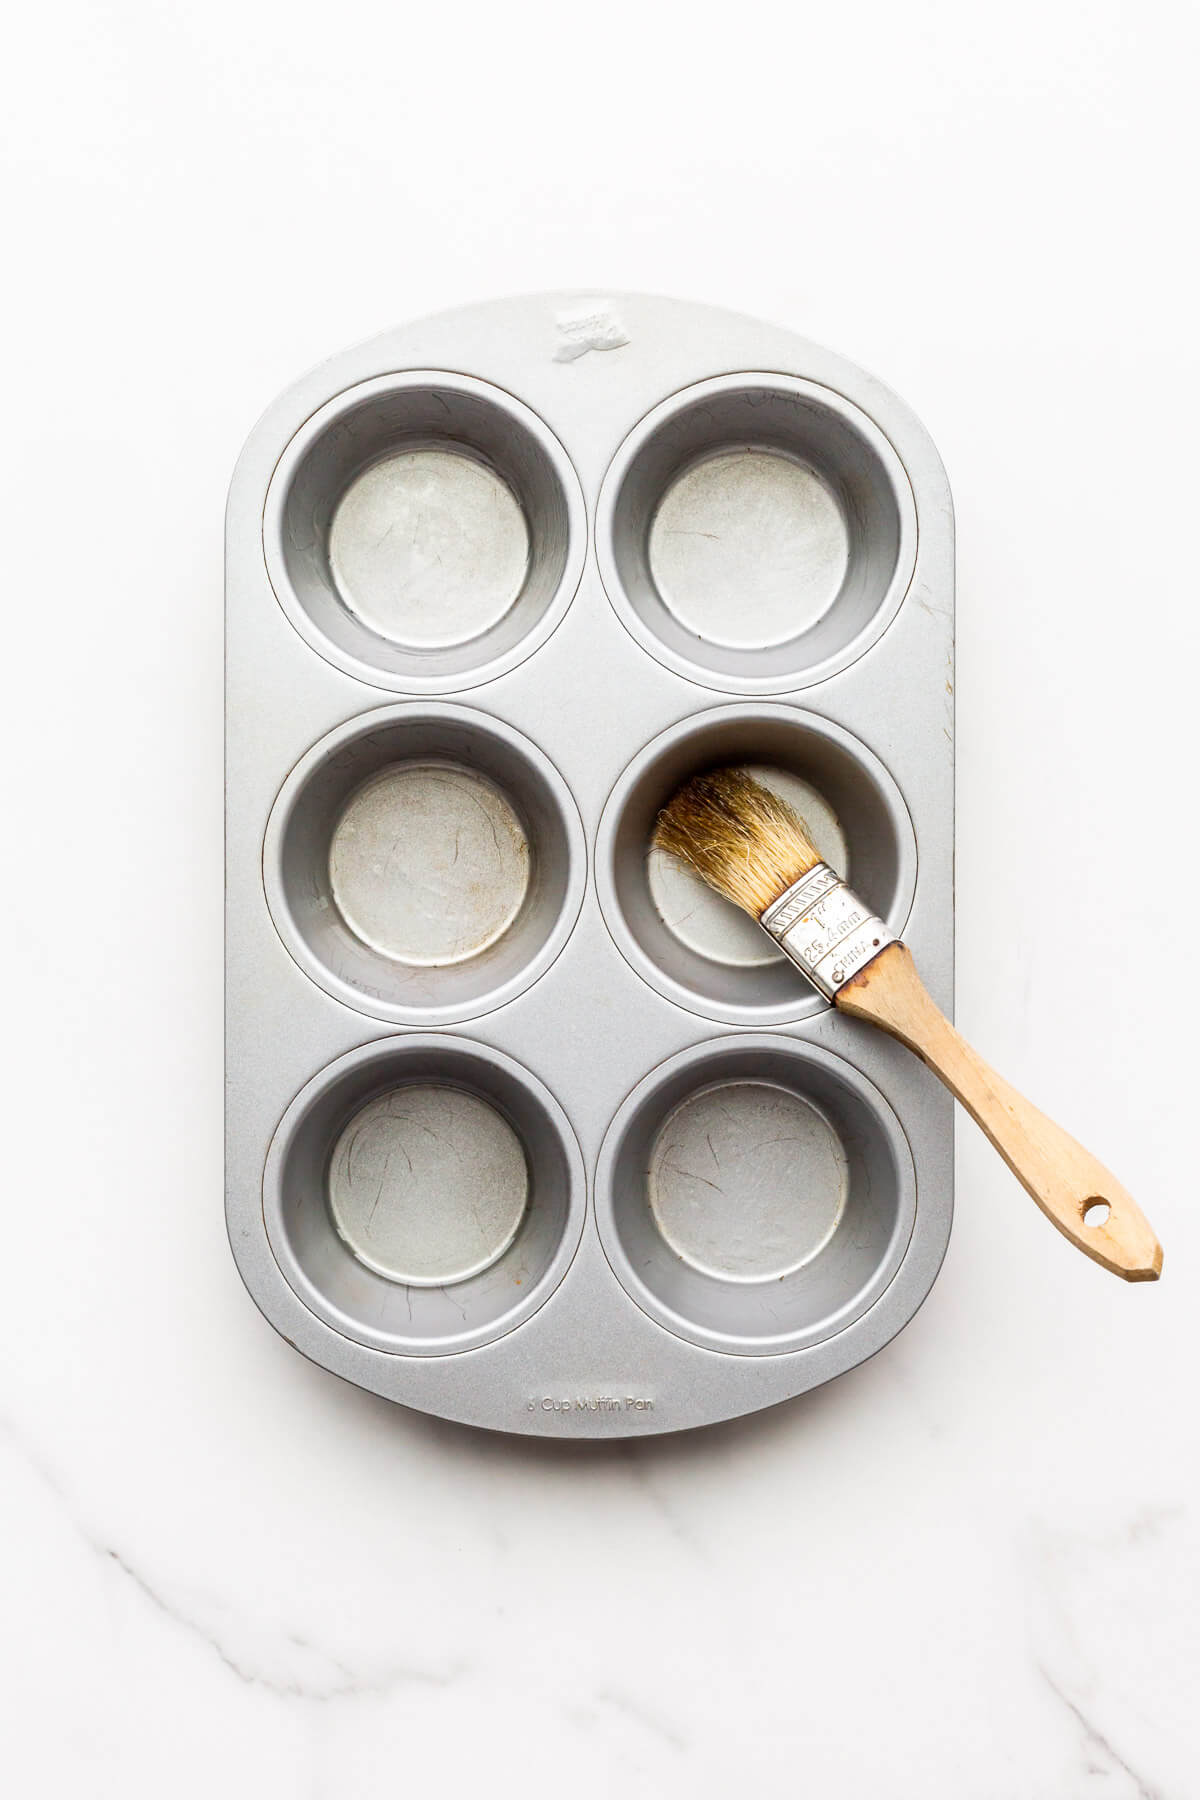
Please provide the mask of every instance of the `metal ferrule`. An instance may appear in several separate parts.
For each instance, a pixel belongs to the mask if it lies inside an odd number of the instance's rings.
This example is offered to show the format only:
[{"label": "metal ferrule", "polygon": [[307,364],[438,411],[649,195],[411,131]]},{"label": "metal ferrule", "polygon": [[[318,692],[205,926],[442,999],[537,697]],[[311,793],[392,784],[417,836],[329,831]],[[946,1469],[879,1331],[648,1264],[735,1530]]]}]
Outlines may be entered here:
[{"label": "metal ferrule", "polygon": [[824,997],[832,1002],[840,988],[886,947],[897,941],[884,922],[869,910],[827,864],[819,863],[789,888],[761,915],[760,924]]}]

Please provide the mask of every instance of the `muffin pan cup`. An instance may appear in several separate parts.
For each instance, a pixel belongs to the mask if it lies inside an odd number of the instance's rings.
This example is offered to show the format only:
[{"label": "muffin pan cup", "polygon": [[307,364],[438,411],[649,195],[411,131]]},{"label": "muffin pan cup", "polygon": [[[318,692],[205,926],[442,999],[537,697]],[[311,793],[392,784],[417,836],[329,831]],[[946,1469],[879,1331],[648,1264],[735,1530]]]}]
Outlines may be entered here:
[{"label": "muffin pan cup", "polygon": [[[744,919],[648,853],[654,814],[678,779],[721,761],[746,764],[801,805],[819,842],[910,945],[937,1000],[950,1004],[953,967],[953,551],[950,495],[934,446],[901,401],[850,363],[783,330],[703,307],[637,296],[548,295],[478,306],[399,329],[327,362],[279,398],[248,440],[231,487],[227,534],[227,1214],[234,1257],[253,1298],[277,1330],[319,1366],[394,1400],[474,1425],[554,1437],[620,1436],[695,1427],[791,1398],[863,1362],[901,1329],[929,1291],[947,1244],[953,1207],[950,1098],[897,1044],[823,1005]],[[603,321],[581,352],[575,321]]]},{"label": "muffin pan cup", "polygon": [[310,979],[357,1010],[388,1022],[442,1025],[488,1012],[513,999],[552,963],[576,922],[585,886],[586,854],[582,825],[571,793],[552,763],[522,733],[474,709],[426,701],[370,710],[327,733],[289,774],[272,809],[263,844],[263,877],[268,906],[281,939]]}]

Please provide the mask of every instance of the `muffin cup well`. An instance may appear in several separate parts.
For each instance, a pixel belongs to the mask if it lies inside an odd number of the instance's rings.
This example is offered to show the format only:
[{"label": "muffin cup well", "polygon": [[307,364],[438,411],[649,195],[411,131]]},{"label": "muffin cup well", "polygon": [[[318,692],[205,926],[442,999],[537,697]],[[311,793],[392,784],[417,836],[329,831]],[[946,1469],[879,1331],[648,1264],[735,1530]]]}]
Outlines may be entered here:
[{"label": "muffin cup well", "polygon": [[574,926],[585,885],[586,852],[578,808],[555,767],[527,738],[495,718],[446,702],[397,705],[356,717],[325,736],[292,770],[271,811],[264,842],[264,890],[277,931],[302,969],[332,996],[369,1015],[396,1023],[442,1025],[491,1011],[527,988],[554,960]]},{"label": "muffin cup well", "polygon": [[554,630],[572,600],[582,569],[588,531],[579,481],[563,447],[535,413],[496,386],[446,371],[413,371],[378,377],[338,394],[306,421],[285,449],[270,482],[263,511],[263,549],[275,595],[302,636],[331,663],[376,686],[410,692],[450,692],[491,680],[527,657]]},{"label": "muffin cup well", "polygon": [[[338,1059],[312,1079],[289,1106],[273,1137],[264,1175],[263,1210],[270,1247],[287,1281],[312,1312],[349,1339],[396,1354],[445,1355],[490,1342],[530,1317],[560,1282],[580,1240],[586,1185],[578,1143],[558,1102],[528,1070],[495,1049],[447,1035],[411,1034],[368,1044]],[[394,1214],[391,1221],[369,1220],[369,1207],[352,1193],[355,1180],[378,1188],[371,1201]],[[372,1133],[374,1142],[355,1144],[355,1131]],[[379,1178],[390,1157],[394,1166],[387,1181]],[[345,1165],[360,1158],[358,1176]],[[437,1095],[436,1119],[427,1103]],[[387,1256],[371,1254],[382,1243]]]},{"label": "muffin cup well", "polygon": [[684,781],[706,769],[729,764],[767,770],[786,797],[805,810],[804,786],[815,793],[820,808],[809,806],[812,838],[842,873],[898,936],[908,917],[916,884],[917,846],[907,807],[888,771],[867,747],[836,723],[793,707],[759,703],[716,708],[690,716],[655,738],[629,765],[606,802],[597,838],[596,877],[602,911],[611,934],[632,967],[664,997],[696,1013],[730,1024],[764,1027],[815,1015],[826,1004],[750,918],[677,865],[668,873],[651,841],[658,813]]},{"label": "muffin cup well", "polygon": [[915,1173],[905,1133],[888,1102],[866,1077],[828,1049],[779,1035],[749,1034],[702,1043],[668,1060],[638,1085],[615,1116],[602,1146],[596,1177],[596,1218],[613,1273],[637,1304],[664,1327],[690,1342],[729,1353],[764,1356],[802,1349],[842,1331],[878,1299],[900,1266],[915,1219]]},{"label": "muffin cup well", "polygon": [[870,418],[842,395],[796,376],[758,373],[721,376],[675,393],[640,422],[619,450],[605,478],[597,512],[597,552],[609,599],[632,635],[663,664],[707,686],[751,694],[781,693],[823,680],[860,656],[888,626],[903,598],[915,567],[917,527],[912,487],[894,448]]}]

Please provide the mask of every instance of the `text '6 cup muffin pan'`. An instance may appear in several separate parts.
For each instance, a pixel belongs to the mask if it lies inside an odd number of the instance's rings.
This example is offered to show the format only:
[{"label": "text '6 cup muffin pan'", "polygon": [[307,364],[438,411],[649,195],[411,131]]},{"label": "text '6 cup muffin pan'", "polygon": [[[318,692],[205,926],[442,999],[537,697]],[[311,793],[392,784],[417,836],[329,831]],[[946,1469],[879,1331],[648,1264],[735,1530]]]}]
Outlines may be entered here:
[{"label": "text '6 cup muffin pan'", "polygon": [[745,764],[795,803],[825,856],[910,945],[937,1001],[950,1006],[953,968],[953,531],[949,491],[934,445],[898,398],[853,365],[782,330],[706,307],[638,296],[548,295],[477,306],[393,331],[324,364],[282,395],[251,435],[233,478],[227,530],[227,1211],[233,1253],[252,1297],[280,1334],[315,1362],[371,1391],[455,1421],[543,1436],[607,1437],[696,1427],[794,1397],[871,1356],[909,1320],[934,1282],[953,1210],[951,1100],[900,1046],[822,1003],[753,923],[650,847],[656,814],[679,782],[706,765]]}]

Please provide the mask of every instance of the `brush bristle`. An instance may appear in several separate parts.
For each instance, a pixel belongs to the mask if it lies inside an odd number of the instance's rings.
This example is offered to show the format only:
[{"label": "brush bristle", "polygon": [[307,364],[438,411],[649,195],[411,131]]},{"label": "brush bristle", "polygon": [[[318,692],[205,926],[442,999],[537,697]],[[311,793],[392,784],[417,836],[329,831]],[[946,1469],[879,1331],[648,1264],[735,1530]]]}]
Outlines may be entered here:
[{"label": "brush bristle", "polygon": [[739,768],[724,768],[696,777],[679,789],[658,817],[654,843],[692,867],[711,887],[757,918],[789,887],[822,860],[809,839],[805,825],[789,805]]}]

